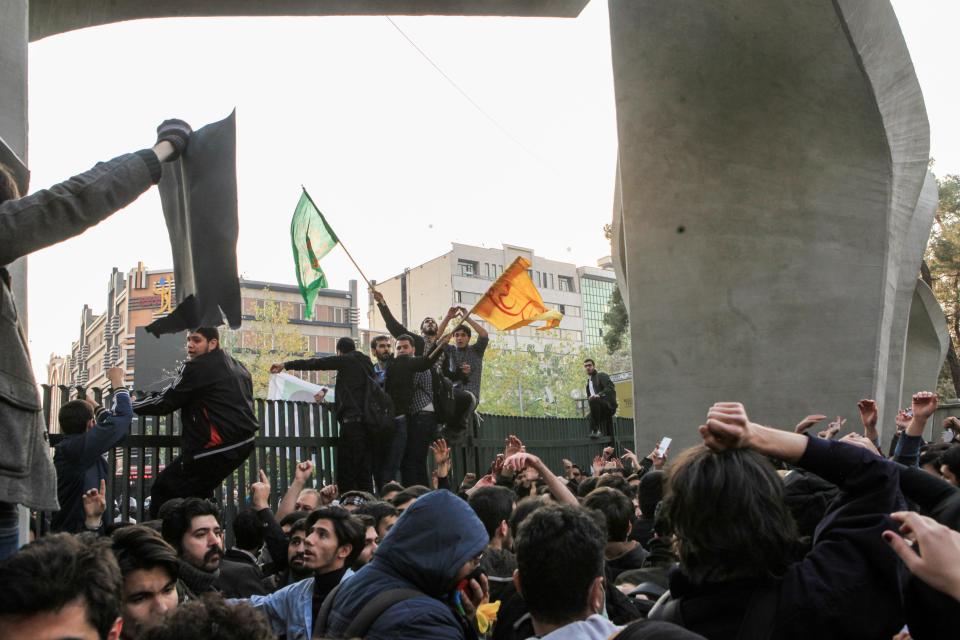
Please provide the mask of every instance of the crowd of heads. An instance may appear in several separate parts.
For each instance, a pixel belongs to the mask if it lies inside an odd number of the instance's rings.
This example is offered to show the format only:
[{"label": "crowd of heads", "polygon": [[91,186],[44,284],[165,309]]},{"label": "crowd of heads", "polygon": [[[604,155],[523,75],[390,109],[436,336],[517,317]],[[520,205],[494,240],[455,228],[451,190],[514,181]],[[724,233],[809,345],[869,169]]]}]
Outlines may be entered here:
[{"label": "crowd of heads", "polygon": [[[485,475],[463,474],[453,503],[424,497],[446,492],[389,482],[371,492],[304,487],[290,495],[294,509],[272,523],[283,534],[283,578],[272,576],[275,589],[340,571],[342,589],[387,575],[404,581],[489,638],[524,638],[569,628],[583,634],[557,637],[677,638],[732,637],[689,615],[664,614],[670,603],[683,603],[703,589],[715,593],[749,584],[780,591],[808,570],[829,582],[830,566],[807,567],[827,543],[842,546],[847,535],[860,546],[846,579],[856,583],[858,571],[871,576],[873,591],[889,590],[896,613],[885,616],[902,624],[921,608],[914,582],[947,599],[946,612],[955,610],[957,586],[904,557],[912,578],[889,547],[916,531],[916,545],[923,545],[921,524],[944,538],[940,545],[958,544],[948,517],[946,527],[904,514],[872,513],[864,505],[879,495],[882,477],[892,477],[892,497],[880,505],[923,504],[917,495],[897,487],[898,479],[920,472],[959,514],[960,442],[921,442],[908,454],[916,428],[900,426],[889,456],[881,455],[869,428],[857,439],[828,428],[815,437],[782,431],[782,442],[730,408],[713,410],[701,429],[705,444],[686,449],[667,463],[667,454],[657,447],[645,458],[606,446],[584,466],[563,459],[558,474],[511,435]],[[225,561],[225,533],[218,505],[198,497],[164,504],[160,521],[112,528],[107,535],[50,535],[39,538],[0,565],[0,579],[16,586],[0,604],[2,637],[49,637],[48,629],[72,630],[77,638],[273,638],[277,632],[257,606],[225,599],[218,591]],[[233,547],[270,566],[262,511],[246,507],[232,516]],[[76,429],[86,429],[91,407],[81,402],[63,407]],[[887,549],[885,557],[857,538],[856,527],[875,526],[873,547]],[[914,622],[911,637],[935,637],[941,627]],[[355,605],[331,597],[334,625],[339,611]],[[855,607],[839,603],[835,606],[854,615]],[[857,516],[839,525],[848,509]],[[875,479],[861,487],[858,474]],[[495,599],[500,613],[485,608]],[[948,420],[946,433],[960,433]]]}]

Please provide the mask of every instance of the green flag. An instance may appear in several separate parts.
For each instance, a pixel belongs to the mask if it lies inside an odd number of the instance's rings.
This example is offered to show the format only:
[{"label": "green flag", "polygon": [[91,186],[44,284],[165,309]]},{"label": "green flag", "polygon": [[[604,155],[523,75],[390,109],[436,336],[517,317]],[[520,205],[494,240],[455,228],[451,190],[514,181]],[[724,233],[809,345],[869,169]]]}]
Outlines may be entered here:
[{"label": "green flag", "polygon": [[291,224],[291,239],[298,284],[305,303],[305,318],[312,318],[314,301],[320,288],[327,288],[328,282],[318,262],[338,244],[339,240],[305,190],[304,190],[296,207]]}]

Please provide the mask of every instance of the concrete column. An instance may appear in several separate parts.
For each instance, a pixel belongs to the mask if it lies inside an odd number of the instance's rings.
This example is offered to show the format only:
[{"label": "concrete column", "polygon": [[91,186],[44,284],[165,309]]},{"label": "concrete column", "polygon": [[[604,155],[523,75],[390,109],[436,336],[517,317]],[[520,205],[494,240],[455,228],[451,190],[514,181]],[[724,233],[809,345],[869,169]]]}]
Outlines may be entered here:
[{"label": "concrete column", "polygon": [[859,12],[847,14],[848,1],[814,3],[789,0],[609,0],[620,152],[619,204],[617,270],[625,272],[632,334],[637,446],[646,451],[664,433],[676,439],[675,451],[700,441],[696,431],[713,401],[744,401],[752,419],[787,428],[812,411],[856,419],[856,400],[868,396],[884,404],[893,318],[910,310],[894,303],[904,253],[903,238],[923,183],[929,146],[927,122],[916,78],[888,0],[855,3]]}]

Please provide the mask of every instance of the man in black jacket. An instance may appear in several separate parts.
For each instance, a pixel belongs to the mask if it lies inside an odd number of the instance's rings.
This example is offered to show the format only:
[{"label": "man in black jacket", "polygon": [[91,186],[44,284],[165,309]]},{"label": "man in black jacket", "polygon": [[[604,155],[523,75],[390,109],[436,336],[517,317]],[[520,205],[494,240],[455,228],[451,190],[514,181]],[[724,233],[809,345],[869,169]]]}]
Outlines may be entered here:
[{"label": "man in black jacket", "polygon": [[290,361],[280,364],[273,364],[269,371],[275,374],[287,370],[303,371],[316,370],[337,370],[335,410],[340,427],[340,442],[337,448],[337,484],[341,494],[351,490],[373,492],[372,471],[372,445],[374,426],[364,423],[364,407],[367,379],[374,376],[373,366],[368,357],[356,350],[355,342],[349,336],[338,339],[335,356]]},{"label": "man in black jacket", "polygon": [[611,435],[612,429],[612,418],[618,407],[615,387],[607,374],[597,370],[594,361],[588,358],[584,362],[584,368],[587,375],[586,389],[588,398],[590,415],[591,432],[590,437],[595,438],[600,437],[601,432],[606,435]]},{"label": "man in black jacket", "polygon": [[182,365],[175,380],[162,391],[133,404],[134,412],[140,415],[165,415],[181,408],[182,434],[181,454],[159,474],[152,487],[150,513],[152,519],[156,519],[162,504],[171,498],[182,497],[212,498],[214,489],[231,473],[244,462],[254,447],[255,433],[259,426],[253,407],[252,379],[246,367],[220,349],[218,329],[209,327],[201,327],[189,333],[187,345],[188,361]]}]

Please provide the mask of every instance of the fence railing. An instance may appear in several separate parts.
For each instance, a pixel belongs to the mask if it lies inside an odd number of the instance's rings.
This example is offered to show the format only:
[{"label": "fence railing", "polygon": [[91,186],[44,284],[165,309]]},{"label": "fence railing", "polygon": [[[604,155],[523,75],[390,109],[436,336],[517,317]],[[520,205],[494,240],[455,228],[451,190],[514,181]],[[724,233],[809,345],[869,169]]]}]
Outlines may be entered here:
[{"label": "fence railing", "polygon": [[[237,511],[247,505],[249,485],[258,480],[260,470],[264,470],[272,487],[271,503],[275,506],[289,486],[297,462],[309,459],[315,463],[314,487],[335,483],[339,425],[332,410],[321,404],[257,399],[254,405],[260,426],[251,455],[214,493],[223,513],[228,545],[232,542],[232,532],[229,525]],[[562,459],[567,458],[585,469],[605,445],[633,447],[633,420],[615,418],[613,436],[590,439],[586,419],[483,415],[480,428],[452,448],[453,467],[451,482],[457,487],[466,473],[485,474],[492,459],[502,450],[507,435],[516,435],[552,469],[560,470]],[[105,519],[120,522],[142,522],[148,518],[150,493],[155,476],[179,454],[181,424],[179,413],[166,416],[135,416],[129,434],[120,445],[106,454],[109,471],[106,493],[108,509]],[[57,393],[62,404],[76,389],[43,385],[44,412],[49,426],[53,396]],[[49,514],[37,514],[37,527],[41,534],[49,529]],[[104,401],[98,388],[89,392],[98,403]],[[51,445],[55,446],[64,436],[60,434],[50,434]]]}]

